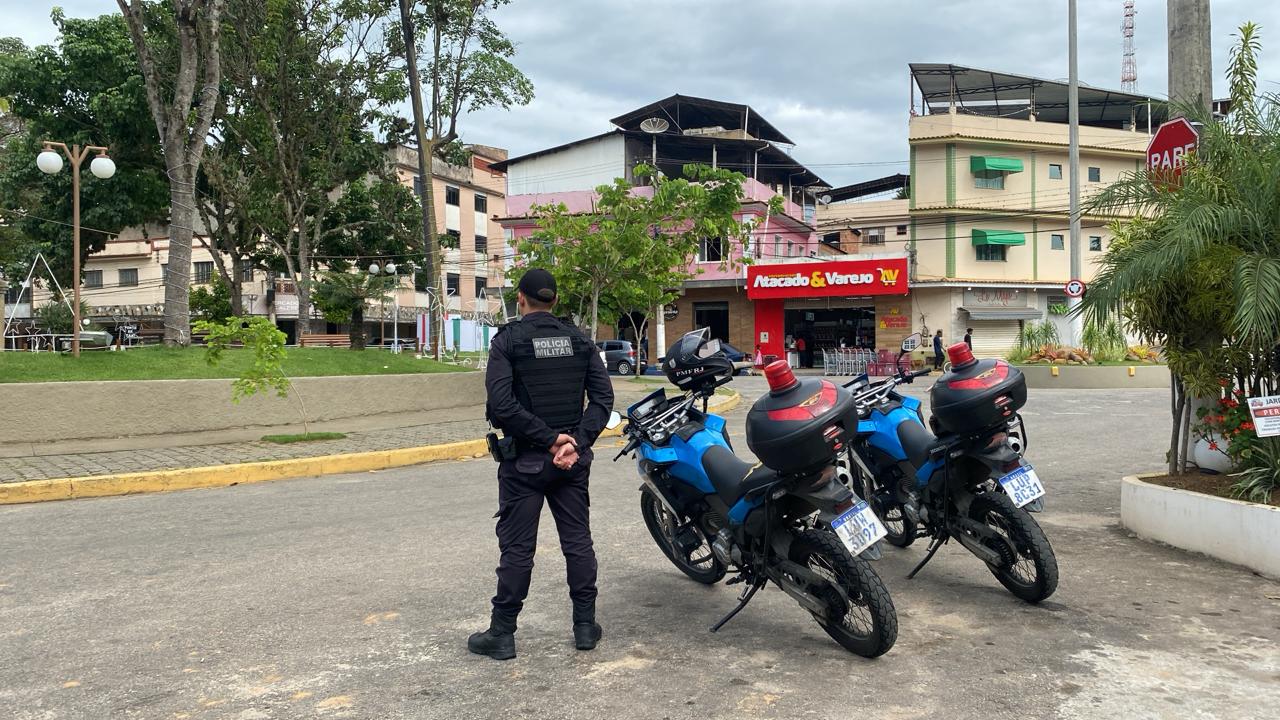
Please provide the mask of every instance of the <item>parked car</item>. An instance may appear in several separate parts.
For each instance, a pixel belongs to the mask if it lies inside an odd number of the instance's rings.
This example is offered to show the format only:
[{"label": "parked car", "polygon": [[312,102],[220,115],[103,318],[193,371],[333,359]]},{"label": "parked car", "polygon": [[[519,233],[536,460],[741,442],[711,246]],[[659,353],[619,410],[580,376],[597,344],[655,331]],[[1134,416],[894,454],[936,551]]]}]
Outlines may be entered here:
[{"label": "parked car", "polygon": [[633,343],[625,340],[603,340],[596,343],[597,347],[603,352],[606,368],[621,375],[628,375],[633,374],[638,363],[643,373],[648,360],[640,357]]},{"label": "parked car", "polygon": [[725,341],[721,341],[720,346],[734,366],[735,374],[748,374],[754,366],[754,357],[738,349]]}]

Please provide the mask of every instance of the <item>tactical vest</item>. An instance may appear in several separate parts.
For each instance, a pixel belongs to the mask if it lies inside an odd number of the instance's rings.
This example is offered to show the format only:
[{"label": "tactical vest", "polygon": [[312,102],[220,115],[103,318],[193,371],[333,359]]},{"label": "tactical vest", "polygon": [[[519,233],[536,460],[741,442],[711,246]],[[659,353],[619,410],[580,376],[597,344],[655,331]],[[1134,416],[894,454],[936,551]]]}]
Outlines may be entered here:
[{"label": "tactical vest", "polygon": [[510,353],[513,369],[515,394],[520,404],[556,431],[570,430],[577,426],[583,414],[585,381],[590,355],[597,350],[577,329],[548,314],[522,320],[510,328]]}]

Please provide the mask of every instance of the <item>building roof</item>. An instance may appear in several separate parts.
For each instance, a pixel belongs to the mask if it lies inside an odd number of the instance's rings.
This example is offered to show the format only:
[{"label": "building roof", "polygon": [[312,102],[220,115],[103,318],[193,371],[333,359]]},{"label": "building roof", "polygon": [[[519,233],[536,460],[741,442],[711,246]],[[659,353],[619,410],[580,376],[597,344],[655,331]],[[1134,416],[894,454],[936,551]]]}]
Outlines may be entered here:
[{"label": "building roof", "polygon": [[[920,91],[928,113],[947,112],[953,103],[958,112],[990,116],[1026,119],[1034,112],[1036,119],[1051,122],[1068,123],[1068,83],[949,64],[911,63],[910,68],[914,83]],[[1164,101],[1147,96],[1093,87],[1082,83],[1079,87],[1079,120],[1082,125],[1119,128],[1130,122],[1146,124],[1149,113],[1152,126],[1162,123],[1167,116]]]},{"label": "building roof", "polygon": [[748,105],[676,94],[611,119],[613,124],[625,130],[640,130],[640,123],[651,117],[660,118],[667,121],[670,126],[666,133],[679,135],[691,130],[721,126],[727,130],[744,129],[752,138],[791,145],[795,144]]}]

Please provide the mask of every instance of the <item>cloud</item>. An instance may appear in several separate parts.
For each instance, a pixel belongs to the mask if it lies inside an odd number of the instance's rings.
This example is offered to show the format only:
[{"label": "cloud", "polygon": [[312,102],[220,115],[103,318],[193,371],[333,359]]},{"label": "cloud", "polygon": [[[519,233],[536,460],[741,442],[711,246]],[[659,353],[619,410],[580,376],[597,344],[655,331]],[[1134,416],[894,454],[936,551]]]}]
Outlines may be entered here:
[{"label": "cloud", "polygon": [[[1066,4],[1060,0],[805,0],[797,3],[772,0],[514,0],[496,13],[497,22],[519,46],[516,62],[534,82],[537,97],[527,108],[472,113],[461,125],[466,140],[508,148],[515,156],[609,130],[608,119],[676,92],[750,104],[798,144],[792,153],[834,186],[904,170],[906,161],[910,62],[947,62],[1065,81],[1067,74]],[[1213,0],[1214,86],[1219,97],[1227,92],[1224,74],[1233,31],[1245,20],[1263,25],[1262,89],[1280,92],[1280,3]],[[1114,0],[1079,0],[1080,80],[1099,87],[1118,88],[1121,56],[1121,3]],[[1166,90],[1165,0],[1137,0],[1138,87],[1140,91],[1162,97]],[[0,0],[6,23],[4,34],[17,34],[31,45],[55,39],[47,8],[14,0]],[[89,0],[62,0],[69,16],[91,15],[109,10],[111,5]]]}]

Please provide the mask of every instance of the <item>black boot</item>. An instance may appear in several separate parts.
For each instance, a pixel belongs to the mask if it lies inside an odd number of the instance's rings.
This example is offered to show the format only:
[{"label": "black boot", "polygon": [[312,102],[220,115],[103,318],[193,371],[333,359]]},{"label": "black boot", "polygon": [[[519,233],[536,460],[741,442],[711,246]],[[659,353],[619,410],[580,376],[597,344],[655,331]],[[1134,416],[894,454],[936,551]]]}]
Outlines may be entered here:
[{"label": "black boot", "polygon": [[600,625],[594,622],[576,622],[573,627],[575,646],[578,650],[593,650],[602,636],[602,629]]},{"label": "black boot", "polygon": [[492,626],[488,630],[472,634],[468,639],[467,645],[470,652],[491,657],[496,660],[508,660],[516,657],[515,645],[513,632],[496,629]]}]

